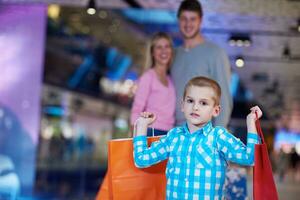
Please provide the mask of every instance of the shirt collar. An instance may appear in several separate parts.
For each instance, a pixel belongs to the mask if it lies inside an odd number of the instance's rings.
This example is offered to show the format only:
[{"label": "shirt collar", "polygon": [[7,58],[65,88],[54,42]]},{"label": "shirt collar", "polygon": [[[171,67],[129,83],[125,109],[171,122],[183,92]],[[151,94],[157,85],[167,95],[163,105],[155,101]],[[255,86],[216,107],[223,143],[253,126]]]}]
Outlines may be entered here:
[{"label": "shirt collar", "polygon": [[[201,133],[205,136],[206,136],[212,131],[213,127],[211,121],[208,122],[208,123],[203,126],[203,127],[199,129],[194,133],[193,132],[193,136],[195,134],[201,134]],[[191,134],[190,133],[190,131],[189,131],[187,123],[185,123],[184,127],[185,133]]]}]

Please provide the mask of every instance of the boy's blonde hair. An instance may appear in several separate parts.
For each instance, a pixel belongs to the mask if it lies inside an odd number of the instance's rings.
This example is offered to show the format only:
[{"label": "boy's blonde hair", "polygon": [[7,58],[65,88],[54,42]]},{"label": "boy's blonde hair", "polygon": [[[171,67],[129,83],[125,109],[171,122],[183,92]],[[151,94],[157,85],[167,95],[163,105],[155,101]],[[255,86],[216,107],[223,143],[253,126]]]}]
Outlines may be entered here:
[{"label": "boy's blonde hair", "polygon": [[214,80],[206,77],[200,76],[199,77],[195,77],[190,80],[189,81],[186,85],[184,91],[183,99],[185,99],[188,88],[189,88],[192,86],[204,87],[208,87],[212,89],[213,90],[215,95],[214,94],[213,100],[215,101],[215,105],[219,105],[220,104],[221,92],[221,88],[219,84]]}]

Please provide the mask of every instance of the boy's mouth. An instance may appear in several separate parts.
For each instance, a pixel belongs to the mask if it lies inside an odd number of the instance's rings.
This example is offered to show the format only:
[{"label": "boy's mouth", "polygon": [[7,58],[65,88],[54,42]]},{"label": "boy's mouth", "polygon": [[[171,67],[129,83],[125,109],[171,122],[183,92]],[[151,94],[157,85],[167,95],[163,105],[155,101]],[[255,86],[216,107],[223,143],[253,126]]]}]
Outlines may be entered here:
[{"label": "boy's mouth", "polygon": [[200,115],[196,113],[191,113],[190,115],[195,118],[200,117]]}]

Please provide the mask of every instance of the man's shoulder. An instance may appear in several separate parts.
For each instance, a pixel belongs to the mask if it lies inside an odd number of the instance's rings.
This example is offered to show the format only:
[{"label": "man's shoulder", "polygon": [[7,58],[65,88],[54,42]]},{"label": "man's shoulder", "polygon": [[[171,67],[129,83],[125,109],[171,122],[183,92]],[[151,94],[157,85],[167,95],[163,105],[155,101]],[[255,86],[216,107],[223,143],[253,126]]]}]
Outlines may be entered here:
[{"label": "man's shoulder", "polygon": [[204,44],[206,48],[210,48],[212,52],[213,51],[218,52],[223,52],[224,50],[224,49],[220,47],[220,46],[213,42],[209,40],[205,40]]},{"label": "man's shoulder", "polygon": [[184,47],[181,45],[174,48],[174,50],[175,54],[180,53],[178,52],[184,51]]}]

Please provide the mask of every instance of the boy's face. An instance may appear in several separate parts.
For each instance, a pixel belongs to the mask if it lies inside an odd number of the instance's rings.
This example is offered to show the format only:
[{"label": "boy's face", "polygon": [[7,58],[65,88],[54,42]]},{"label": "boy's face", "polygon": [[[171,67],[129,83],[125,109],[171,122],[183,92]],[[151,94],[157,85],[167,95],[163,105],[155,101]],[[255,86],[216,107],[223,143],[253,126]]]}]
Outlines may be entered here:
[{"label": "boy's face", "polygon": [[191,11],[183,11],[180,13],[179,20],[179,27],[182,34],[185,39],[192,39],[198,35],[202,19],[201,18],[197,12]]},{"label": "boy's face", "polygon": [[182,103],[182,107],[181,107],[187,121],[190,131],[193,132],[200,128],[208,122],[214,117],[218,116],[220,112],[220,107],[219,105],[215,105],[215,101],[214,100],[215,94],[213,89],[208,87],[190,86],[187,90],[186,95]]}]

